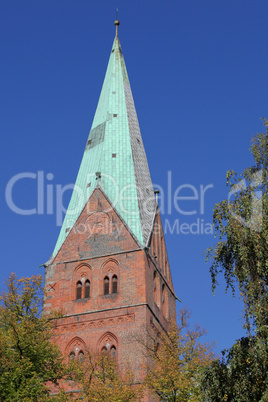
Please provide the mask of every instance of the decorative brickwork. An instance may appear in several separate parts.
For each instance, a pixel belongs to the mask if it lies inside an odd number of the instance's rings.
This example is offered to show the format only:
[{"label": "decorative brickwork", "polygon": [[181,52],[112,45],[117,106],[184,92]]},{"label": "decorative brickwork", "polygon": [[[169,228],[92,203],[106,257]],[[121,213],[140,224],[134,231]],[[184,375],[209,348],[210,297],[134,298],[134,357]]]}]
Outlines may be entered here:
[{"label": "decorative brickwork", "polygon": [[[64,318],[56,320],[53,341],[58,344],[66,359],[82,359],[87,351],[105,351],[115,356],[120,366],[131,365],[137,383],[143,380],[147,363],[142,344],[138,341],[150,330],[165,331],[168,327],[168,319],[176,319],[175,298],[162,226],[158,208],[154,198],[153,189],[132,95],[119,41],[116,36],[100,99],[81,165],[76,183],[84,192],[83,201],[79,200],[78,193],[74,191],[70,203],[55,249],[46,266],[45,285],[47,292],[44,301],[44,315],[52,310],[63,310]],[[114,189],[115,183],[122,197],[116,200]],[[67,382],[66,391],[76,386],[71,382]],[[148,394],[143,401],[150,401]],[[112,176],[114,181],[113,187],[110,180]]]},{"label": "decorative brickwork", "polygon": [[[161,230],[153,231],[148,250],[142,249],[139,245],[134,236],[128,229],[100,188],[96,188],[93,193],[75,225],[70,232],[52,264],[46,267],[46,274],[45,283],[47,291],[47,296],[44,303],[44,312],[63,309],[65,317],[56,322],[54,340],[59,346],[67,358],[72,353],[77,357],[80,352],[84,353],[88,350],[100,351],[103,346],[103,338],[107,333],[112,334],[118,362],[122,365],[129,363],[135,372],[136,381],[140,381],[143,376],[143,370],[146,362],[142,352],[142,347],[136,340],[144,335],[151,322],[162,328],[167,328],[167,320],[175,317],[175,298],[169,268],[165,258],[166,254],[165,242],[161,234]],[[100,215],[98,210],[101,206],[105,210],[109,209],[109,216],[115,230],[110,231],[103,228],[90,235],[87,230],[78,230],[90,217],[91,227],[100,222]],[[113,294],[110,281],[110,290],[108,294],[104,294],[104,278],[108,277],[111,282],[114,276],[118,277],[117,292]],[[85,282],[90,280],[90,298],[85,298]],[[81,298],[77,298],[76,289],[77,283],[81,283],[82,287]],[[155,219],[161,227],[161,221],[156,213]],[[98,214],[87,214],[95,208]],[[163,254],[163,258],[155,258]]]}]

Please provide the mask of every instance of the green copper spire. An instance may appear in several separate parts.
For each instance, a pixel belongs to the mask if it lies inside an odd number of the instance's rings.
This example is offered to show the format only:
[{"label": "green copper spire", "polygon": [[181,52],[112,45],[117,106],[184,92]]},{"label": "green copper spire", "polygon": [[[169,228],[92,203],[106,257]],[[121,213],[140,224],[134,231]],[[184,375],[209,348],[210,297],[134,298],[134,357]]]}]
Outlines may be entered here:
[{"label": "green copper spire", "polygon": [[80,214],[96,186],[99,185],[142,246],[145,246],[152,229],[155,206],[155,199],[146,156],[143,144],[127,72],[118,36],[119,21],[115,20],[116,33],[101,93],[92,125],[87,142],[74,189],[62,227],[52,256],[54,258]]}]

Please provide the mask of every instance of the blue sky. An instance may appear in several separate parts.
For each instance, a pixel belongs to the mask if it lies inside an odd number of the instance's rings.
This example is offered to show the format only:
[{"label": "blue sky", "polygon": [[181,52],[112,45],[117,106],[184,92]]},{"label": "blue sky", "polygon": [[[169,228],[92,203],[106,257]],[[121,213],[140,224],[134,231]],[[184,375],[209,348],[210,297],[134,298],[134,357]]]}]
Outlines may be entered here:
[{"label": "blue sky", "polygon": [[[166,238],[175,291],[181,300],[192,312],[192,323],[197,322],[208,330],[207,340],[216,340],[217,351],[230,347],[243,333],[241,315],[242,306],[236,294],[234,299],[229,291],[226,295],[223,279],[213,297],[208,265],[201,253],[216,241],[213,235],[201,233],[201,225],[211,224],[213,205],[228,196],[225,181],[226,170],[233,169],[239,172],[252,163],[252,157],[248,151],[252,135],[264,130],[260,117],[267,117],[268,57],[268,28],[267,24],[268,4],[266,0],[161,0],[116,0],[78,0],[2,0],[0,4],[0,45],[1,53],[0,74],[0,129],[2,142],[1,169],[1,255],[0,287],[12,271],[20,277],[44,272],[44,268],[37,267],[48,260],[54,248],[60,228],[56,226],[55,202],[56,185],[66,185],[75,181],[86,141],[95,112],[115,32],[114,26],[115,10],[119,7],[119,35],[128,71],[153,182],[163,187],[167,195],[167,176],[172,175],[172,196],[179,186],[188,185],[179,195],[194,195],[189,186],[197,190],[198,200],[179,201],[181,210],[193,213],[186,215],[175,210],[168,214],[167,203],[161,219],[176,230],[172,233],[167,229]],[[25,216],[12,212],[5,201],[5,188],[14,175],[25,172],[35,175],[44,171],[44,195],[47,196],[47,184],[54,195],[54,214],[36,214]],[[17,181],[13,193],[14,204],[28,210],[37,206],[37,182],[34,178]],[[175,233],[184,223],[189,228],[195,223],[195,234]],[[204,196],[204,208],[200,203],[200,189],[201,185],[209,187]],[[70,192],[66,192],[63,203],[67,206]]]}]

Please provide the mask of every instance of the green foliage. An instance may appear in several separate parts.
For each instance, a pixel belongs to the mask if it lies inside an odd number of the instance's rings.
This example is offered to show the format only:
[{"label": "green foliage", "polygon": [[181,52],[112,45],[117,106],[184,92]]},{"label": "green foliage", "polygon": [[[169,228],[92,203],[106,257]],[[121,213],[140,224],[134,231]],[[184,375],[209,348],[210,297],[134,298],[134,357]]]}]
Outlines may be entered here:
[{"label": "green foliage", "polygon": [[104,353],[96,354],[88,352],[85,355],[84,360],[79,362],[74,361],[70,365],[71,378],[75,381],[81,391],[79,394],[78,399],[83,398],[84,401],[93,402],[105,401],[106,402],[137,402],[141,400],[143,394],[141,385],[133,385],[134,381],[134,376],[129,368],[120,369],[114,358]]},{"label": "green foliage", "polygon": [[11,401],[44,401],[48,394],[48,390],[45,384],[49,381],[56,384],[63,374],[63,368],[61,355],[57,347],[50,342],[52,331],[52,316],[40,317],[39,312],[42,299],[42,293],[41,289],[42,281],[42,276],[34,276],[30,278],[17,279],[13,273],[7,281],[8,291],[3,293],[0,298],[0,400]]},{"label": "green foliage", "polygon": [[232,171],[227,172],[227,185],[232,197],[217,204],[214,209],[213,220],[216,233],[220,238],[215,246],[207,250],[206,257],[213,260],[210,268],[213,292],[218,284],[217,279],[218,273],[223,273],[226,281],[226,289],[231,288],[235,292],[235,285],[238,284],[240,296],[244,303],[245,328],[247,329],[249,336],[237,341],[229,351],[223,352],[222,358],[212,363],[205,371],[202,383],[204,399],[208,401],[234,401],[243,402],[268,401],[268,255],[268,120],[263,120],[266,130],[266,134],[258,134],[253,138],[251,149],[254,159],[254,165],[244,170],[240,177]]},{"label": "green foliage", "polygon": [[204,370],[202,379],[203,397],[205,401],[218,402],[227,401],[248,402],[267,401],[268,381],[268,350],[267,343],[262,341],[257,337],[246,337],[236,342],[229,351],[224,351],[221,359],[213,362],[209,367]]},{"label": "green foliage", "polygon": [[212,351],[211,345],[200,342],[200,338],[204,335],[205,331],[198,326],[194,328],[190,328],[188,322],[190,315],[188,311],[184,309],[180,313],[180,320],[181,324],[178,326],[174,323],[170,323],[170,328],[168,332],[156,331],[155,335],[148,333],[149,342],[147,345],[148,356],[150,363],[145,383],[151,392],[161,396],[161,400],[166,401],[192,402],[203,401],[201,394],[201,374],[203,369],[209,365],[214,358]]},{"label": "green foliage", "polygon": [[232,171],[227,172],[227,185],[232,195],[231,200],[224,200],[216,205],[214,209],[213,220],[216,233],[220,238],[215,246],[207,250],[206,257],[213,260],[210,268],[213,291],[217,284],[217,276],[220,272],[224,274],[227,288],[231,288],[233,293],[237,282],[245,310],[245,326],[250,333],[252,323],[255,330],[265,336],[268,334],[268,211],[268,123],[265,119],[266,134],[259,134],[253,138],[251,150],[255,160],[254,165],[244,170],[240,177]]}]

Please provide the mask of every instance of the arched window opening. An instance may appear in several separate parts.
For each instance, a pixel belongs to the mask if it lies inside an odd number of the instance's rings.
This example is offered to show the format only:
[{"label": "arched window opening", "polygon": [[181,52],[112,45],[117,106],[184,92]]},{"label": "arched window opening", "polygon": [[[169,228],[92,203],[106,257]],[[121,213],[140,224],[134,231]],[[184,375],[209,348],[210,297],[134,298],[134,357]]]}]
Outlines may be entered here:
[{"label": "arched window opening", "polygon": [[109,293],[109,278],[107,277],[105,277],[104,282],[104,295],[108,295]]},{"label": "arched window opening", "polygon": [[106,355],[107,353],[108,352],[106,347],[105,346],[101,349],[101,353]]},{"label": "arched window opening", "polygon": [[117,293],[117,286],[118,280],[117,282],[117,277],[115,274],[112,279],[112,293]]},{"label": "arched window opening", "polygon": [[154,288],[154,302],[157,303],[157,293],[156,278],[156,270],[154,273],[154,280],[153,284]]},{"label": "arched window opening", "polygon": [[73,352],[71,352],[69,356],[69,360],[72,361],[75,359],[75,353]]},{"label": "arched window opening", "polygon": [[162,307],[164,316],[168,319],[168,298],[166,286],[163,283],[162,288]]},{"label": "arched window opening", "polygon": [[110,354],[112,358],[116,358],[116,347],[114,346],[112,346],[110,350]]},{"label": "arched window opening", "polygon": [[79,280],[79,282],[77,282],[76,289],[76,299],[81,299],[82,297],[82,284]]},{"label": "arched window opening", "polygon": [[88,280],[86,280],[85,285],[85,298],[89,298],[90,296],[90,281]]},{"label": "arched window opening", "polygon": [[162,288],[162,302],[163,308],[164,310],[165,300],[165,286],[163,283]]},{"label": "arched window opening", "polygon": [[84,354],[83,351],[80,351],[78,357],[79,362],[83,362],[84,358]]}]

